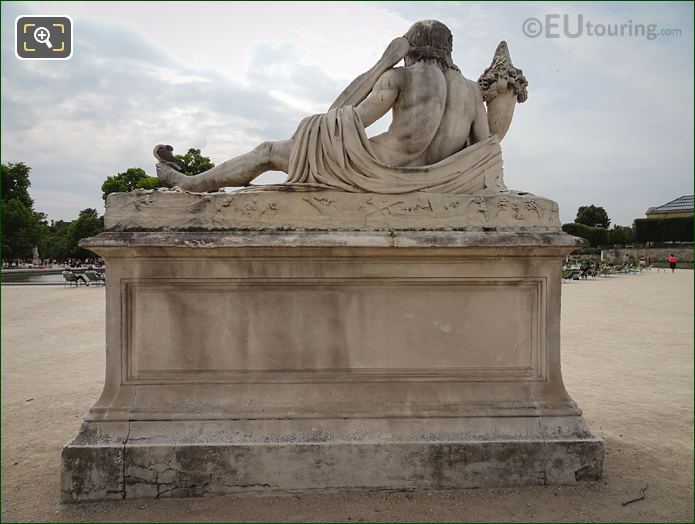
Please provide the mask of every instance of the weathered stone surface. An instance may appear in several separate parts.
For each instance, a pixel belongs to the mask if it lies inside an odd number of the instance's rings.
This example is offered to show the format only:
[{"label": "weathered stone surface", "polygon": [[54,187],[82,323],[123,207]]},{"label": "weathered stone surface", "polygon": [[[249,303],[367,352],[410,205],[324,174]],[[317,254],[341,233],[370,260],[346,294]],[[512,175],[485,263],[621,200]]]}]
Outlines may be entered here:
[{"label": "weathered stone surface", "polygon": [[[569,484],[599,478],[602,468],[602,442],[570,418],[547,417],[541,425],[538,420],[519,417],[506,420],[506,434],[498,419],[353,419],[341,422],[322,420],[287,420],[216,422],[134,422],[124,445],[116,449],[105,447],[85,450],[81,457],[83,467],[96,471],[113,461],[123,468],[116,471],[112,498],[151,498],[276,491],[299,492],[340,489],[443,489],[459,487],[496,487],[526,485]],[[105,499],[102,493],[73,486],[64,490],[64,501]]]},{"label": "weathered stone surface", "polygon": [[[602,473],[603,443],[587,431],[579,409],[564,389],[560,369],[560,260],[582,242],[561,232],[556,203],[527,193],[508,191],[503,181],[502,152],[494,132],[505,135],[517,103],[526,99],[526,78],[512,65],[504,42],[479,83],[465,79],[452,60],[452,33],[440,22],[426,19],[392,41],[378,62],[345,89],[327,112],[305,118],[289,140],[266,143],[195,176],[180,174],[171,146],[155,146],[158,177],[170,186],[199,191],[245,186],[266,170],[283,170],[289,176],[281,187],[257,187],[234,193],[190,193],[158,190],[109,195],[105,220],[107,232],[81,243],[107,260],[106,379],[103,393],[87,416],[81,433],[63,453],[63,499],[68,501],[110,498],[188,496],[270,490],[303,491],[351,488],[400,489],[562,484],[595,479]],[[392,124],[387,131],[369,139],[364,130],[392,110]]]},{"label": "weathered stone surface", "polygon": [[124,446],[128,435],[129,427],[128,422],[118,422],[114,423],[103,422],[84,424],[78,436],[62,449],[61,499],[65,502],[88,500],[123,499]]},{"label": "weathered stone surface", "polygon": [[458,256],[464,247],[467,256],[482,254],[490,255],[492,247],[497,255],[518,257],[536,254],[547,256],[562,256],[570,248],[575,249],[585,245],[584,240],[559,232],[507,231],[382,231],[269,231],[199,232],[173,231],[149,232],[106,232],[94,237],[82,240],[80,246],[90,249],[98,249],[108,255],[120,253],[129,255],[140,254],[153,255],[165,253],[175,253],[180,257],[198,256],[202,251],[179,248],[205,248],[205,257],[238,256],[265,251],[277,253],[277,248],[292,248],[285,251],[285,256],[302,256],[306,254],[339,254],[343,248],[349,248],[358,255],[383,254]]},{"label": "weathered stone surface", "polygon": [[477,80],[482,90],[484,99],[487,105],[487,113],[490,132],[498,136],[501,141],[506,134],[511,123],[517,101],[521,103],[525,102],[528,96],[527,87],[528,83],[521,70],[512,65],[508,47],[506,42],[502,41],[497,48],[491,64]]},{"label": "weathered stone surface", "polygon": [[[446,194],[464,194],[505,191],[499,142],[511,123],[515,104],[526,99],[526,80],[519,69],[512,66],[506,43],[501,43],[479,83],[466,79],[452,60],[453,34],[443,23],[435,20],[424,20],[415,23],[404,36],[393,39],[376,63],[347,86],[326,112],[305,117],[289,139],[262,143],[250,151],[193,176],[182,174],[171,145],[157,144],[153,152],[158,161],[156,174],[169,187],[178,187],[192,191],[210,191],[226,187],[243,187],[269,169],[287,172],[286,186],[318,187],[377,194],[401,194],[418,191]],[[388,112],[392,114],[391,124],[385,132],[369,137],[366,130]],[[402,59],[406,67],[395,67]],[[487,111],[483,101],[489,102]]]},{"label": "weathered stone surface", "polygon": [[[86,417],[84,432],[94,425],[127,423],[127,434],[115,437],[121,448],[105,446],[102,455],[81,437],[65,448],[63,482],[65,500],[89,500],[111,496],[140,497],[191,496],[229,492],[355,488],[401,489],[572,483],[597,477],[602,468],[602,442],[587,431],[580,412],[563,387],[560,371],[560,259],[581,242],[559,231],[267,231],[109,231],[83,243],[107,259],[107,369],[104,393]],[[123,474],[106,481],[94,472],[111,471],[115,453],[123,463]],[[83,457],[80,467],[70,456]]]},{"label": "weathered stone surface", "polygon": [[143,190],[109,195],[104,227],[110,231],[277,229],[349,230],[405,230],[409,229],[430,230],[447,229],[560,231],[560,224],[557,203],[528,193],[511,192],[471,195],[416,193],[394,195],[332,191],[273,191],[260,187],[232,193],[193,193],[162,190]]}]

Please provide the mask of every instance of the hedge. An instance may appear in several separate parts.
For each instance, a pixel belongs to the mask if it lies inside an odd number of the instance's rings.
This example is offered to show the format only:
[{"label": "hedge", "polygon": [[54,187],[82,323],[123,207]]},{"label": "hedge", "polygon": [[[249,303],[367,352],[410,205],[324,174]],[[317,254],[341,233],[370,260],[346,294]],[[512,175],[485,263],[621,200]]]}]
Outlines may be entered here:
[{"label": "hedge", "polygon": [[631,227],[616,225],[611,229],[609,230],[608,243],[612,245],[621,244],[630,244],[634,243],[635,237],[634,233],[634,229]]},{"label": "hedge", "polygon": [[586,248],[581,248],[576,250],[571,253],[571,255],[575,255],[579,256],[586,255],[599,255],[601,254],[601,250],[600,248],[590,247],[584,247]]},{"label": "hedge", "polygon": [[606,245],[608,242],[609,234],[609,230],[604,228],[590,227],[580,223],[567,223],[562,226],[562,230],[569,234],[583,238],[589,241],[591,247],[596,247],[600,245]]},{"label": "hedge", "polygon": [[637,242],[667,242],[672,241],[693,242],[693,215],[686,217],[676,217],[636,219],[634,222],[635,234],[635,238]]}]

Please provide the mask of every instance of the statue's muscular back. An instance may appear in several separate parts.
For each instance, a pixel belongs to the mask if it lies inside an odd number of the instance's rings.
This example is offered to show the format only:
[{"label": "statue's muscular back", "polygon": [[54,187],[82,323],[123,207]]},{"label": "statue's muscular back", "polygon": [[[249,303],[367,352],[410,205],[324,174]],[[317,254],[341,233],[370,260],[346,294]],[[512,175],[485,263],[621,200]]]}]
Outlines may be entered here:
[{"label": "statue's muscular back", "polygon": [[410,66],[395,68],[382,75],[369,98],[385,102],[397,92],[392,106],[393,119],[388,131],[371,139],[377,154],[385,164],[395,166],[420,166],[434,164],[463,149],[468,141],[471,130],[482,104],[482,100],[477,83],[465,79],[457,70],[449,69],[444,72],[437,66],[422,61]]}]

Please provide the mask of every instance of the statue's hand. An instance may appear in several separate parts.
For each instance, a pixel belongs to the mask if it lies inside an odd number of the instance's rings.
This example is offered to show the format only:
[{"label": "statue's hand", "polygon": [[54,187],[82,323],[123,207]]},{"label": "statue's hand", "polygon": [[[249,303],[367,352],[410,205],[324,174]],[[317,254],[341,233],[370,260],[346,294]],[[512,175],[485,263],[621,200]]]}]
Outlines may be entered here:
[{"label": "statue's hand", "polygon": [[156,169],[157,177],[171,187],[178,186],[182,186],[187,176],[176,170],[169,165],[161,161],[156,164]]}]

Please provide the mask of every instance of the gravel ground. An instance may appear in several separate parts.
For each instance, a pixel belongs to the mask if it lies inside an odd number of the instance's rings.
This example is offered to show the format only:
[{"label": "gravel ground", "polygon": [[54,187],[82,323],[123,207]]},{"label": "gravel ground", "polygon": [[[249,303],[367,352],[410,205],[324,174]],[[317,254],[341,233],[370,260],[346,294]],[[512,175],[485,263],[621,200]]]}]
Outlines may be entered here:
[{"label": "gravel ground", "polygon": [[[563,284],[563,372],[568,391],[583,409],[591,429],[606,440],[605,476],[600,482],[578,486],[460,490],[416,493],[348,492],[303,495],[227,496],[195,499],[141,500],[65,505],[59,503],[60,448],[77,433],[81,419],[99,395],[103,382],[104,356],[104,289],[95,288],[64,289],[56,286],[2,286],[2,521],[517,521],[693,521],[693,271],[677,270],[674,274],[654,271],[638,276],[621,276]],[[624,507],[621,502],[636,497],[647,484],[646,499]]]}]

